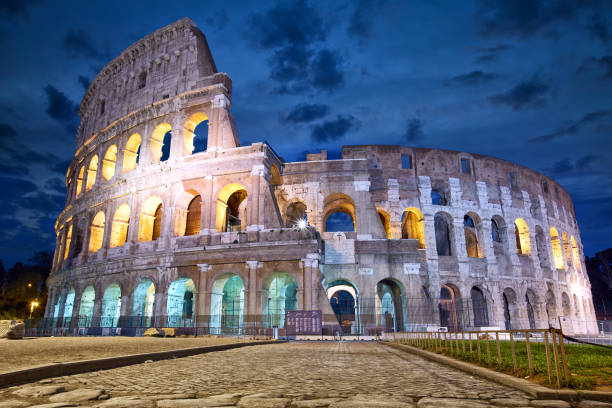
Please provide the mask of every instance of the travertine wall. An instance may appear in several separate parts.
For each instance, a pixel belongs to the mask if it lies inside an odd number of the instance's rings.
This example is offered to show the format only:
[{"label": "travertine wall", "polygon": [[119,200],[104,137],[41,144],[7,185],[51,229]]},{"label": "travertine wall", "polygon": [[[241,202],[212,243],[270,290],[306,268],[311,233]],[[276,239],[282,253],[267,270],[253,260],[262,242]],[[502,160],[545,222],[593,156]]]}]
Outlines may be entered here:
[{"label": "travertine wall", "polygon": [[[101,315],[103,294],[110,284],[117,283],[121,291],[121,316],[133,315],[133,296],[138,283],[150,278],[155,287],[154,316],[166,315],[169,286],[180,278],[194,281],[194,316],[210,316],[220,280],[239,275],[244,286],[241,308],[245,324],[257,324],[267,312],[271,277],[283,272],[296,281],[297,309],[320,309],[333,316],[328,300],[337,285],[351,286],[357,298],[357,313],[361,326],[384,326],[382,292],[394,290],[395,330],[409,330],[420,324],[442,324],[438,304],[443,288],[450,289],[456,302],[468,301],[475,287],[484,295],[489,326],[520,328],[557,326],[557,316],[566,316],[565,331],[596,332],[595,318],[572,201],[561,185],[537,172],[503,160],[460,152],[396,146],[346,146],[340,160],[326,160],[326,154],[310,155],[305,162],[286,163],[262,142],[241,147],[230,110],[232,81],[225,73],[218,73],[203,34],[186,18],[152,33],[126,50],[99,73],[81,103],[82,120],[77,139],[77,150],[67,174],[68,192],[66,204],[56,223],[57,242],[46,317],[63,317],[67,294],[74,290],[72,325],[78,325],[79,302],[87,286],[95,288],[94,317]],[[356,229],[341,233],[325,232],[326,217],[338,211],[351,215]],[[208,119],[207,150],[193,154],[194,127]],[[304,210],[310,228],[295,229],[296,216]],[[171,143],[168,160],[160,161],[161,145]],[[192,199],[201,200],[197,220]],[[463,327],[474,326],[475,321],[464,318]],[[127,140],[140,140],[139,151]],[[528,317],[527,298],[533,310],[533,318]],[[138,157],[135,169],[125,163]],[[557,242],[551,235],[552,228],[559,232]]]}]

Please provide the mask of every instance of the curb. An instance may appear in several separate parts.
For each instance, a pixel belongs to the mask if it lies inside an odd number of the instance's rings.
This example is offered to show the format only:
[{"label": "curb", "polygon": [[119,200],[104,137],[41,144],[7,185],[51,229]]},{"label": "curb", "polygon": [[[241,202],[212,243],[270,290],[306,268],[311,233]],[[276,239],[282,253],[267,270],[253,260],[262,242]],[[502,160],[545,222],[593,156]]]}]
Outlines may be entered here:
[{"label": "curb", "polygon": [[538,399],[556,399],[570,401],[574,401],[586,399],[612,403],[612,392],[593,391],[581,390],[576,391],[567,389],[556,390],[541,386],[521,378],[498,372],[449,357],[407,345],[398,344],[383,342],[382,344],[391,348],[418,355],[425,358],[460,370],[470,374],[475,375],[518,390],[526,393]]},{"label": "curb", "polygon": [[72,362],[51,364],[0,374],[0,388],[12,385],[38,381],[43,379],[90,372],[115,368],[124,366],[144,363],[149,360],[154,361],[185,357],[217,351],[221,351],[250,346],[283,343],[286,341],[260,341],[258,342],[236,343],[173,350],[121,356],[98,359],[76,361]]}]

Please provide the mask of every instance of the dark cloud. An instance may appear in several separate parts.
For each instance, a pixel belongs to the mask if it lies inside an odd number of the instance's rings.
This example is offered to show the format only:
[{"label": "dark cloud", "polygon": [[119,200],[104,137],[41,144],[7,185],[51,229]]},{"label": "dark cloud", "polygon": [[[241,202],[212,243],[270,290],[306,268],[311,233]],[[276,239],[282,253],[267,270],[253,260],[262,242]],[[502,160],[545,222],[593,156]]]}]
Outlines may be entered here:
[{"label": "dark cloud", "polygon": [[584,13],[595,14],[602,13],[610,7],[610,2],[596,0],[579,2],[572,0],[516,0],[512,1],[502,0],[479,0],[476,10],[475,17],[476,27],[480,34],[486,37],[493,36],[513,36],[528,37],[535,34],[545,27],[550,26],[554,23],[565,22],[579,22]]},{"label": "dark cloud", "polygon": [[50,85],[47,85],[44,89],[47,96],[47,109],[46,111],[50,117],[65,125],[68,132],[72,134],[76,133],[76,129],[78,128],[78,105],[73,102],[62,92]]},{"label": "dark cloud", "polygon": [[608,116],[612,111],[607,109],[586,113],[581,119],[574,121],[568,125],[560,128],[554,132],[529,139],[528,142],[544,143],[558,138],[564,136],[578,133],[583,126],[596,122]]},{"label": "dark cloud", "polygon": [[49,178],[45,183],[44,187],[47,189],[65,196],[66,192],[66,186],[62,178],[54,177],[53,178]]},{"label": "dark cloud", "polygon": [[62,43],[64,48],[71,57],[84,57],[98,59],[107,59],[107,55],[100,51],[99,47],[96,46],[90,36],[89,32],[82,29],[69,29],[65,36]]},{"label": "dark cloud", "polygon": [[324,142],[337,140],[342,138],[348,131],[358,129],[361,123],[356,118],[351,115],[343,116],[345,115],[337,115],[335,119],[326,121],[320,124],[313,126],[311,135],[312,139],[318,142]]},{"label": "dark cloud", "polygon": [[78,81],[80,85],[84,88],[85,92],[88,89],[91,82],[89,78],[85,76],[81,75],[78,76]]},{"label": "dark cloud", "polygon": [[607,55],[599,58],[595,57],[590,57],[585,59],[580,67],[579,66],[578,72],[579,74],[593,70],[598,70],[603,72],[601,79],[612,79],[612,55]]},{"label": "dark cloud", "polygon": [[600,159],[600,156],[595,154],[589,154],[572,161],[571,159],[567,158],[562,159],[554,163],[552,167],[546,168],[544,170],[550,173],[558,175],[578,171],[584,171],[588,170],[593,167],[593,164]]},{"label": "dark cloud", "polygon": [[577,170],[586,170],[590,168],[593,164],[595,161],[600,159],[600,156],[595,154],[589,154],[578,159],[576,162],[575,166]]},{"label": "dark cloud", "polygon": [[340,68],[342,63],[342,60],[339,54],[326,49],[325,49],[318,52],[312,62],[311,68],[312,80],[312,85],[317,88],[322,90],[331,91],[340,88],[344,83],[344,75]]},{"label": "dark cloud", "polygon": [[485,72],[478,70],[476,70],[469,73],[456,76],[446,82],[450,85],[467,85],[471,86],[480,85],[491,81],[495,79],[499,78],[499,75],[492,73]]},{"label": "dark cloud", "polygon": [[28,180],[12,177],[0,176],[0,185],[2,186],[4,197],[20,197],[25,194],[30,193],[36,190],[37,186],[32,182]]},{"label": "dark cloud", "polygon": [[573,170],[574,170],[574,164],[567,158],[565,158],[555,163],[552,168],[550,168],[546,169],[550,172],[557,174],[567,173]]},{"label": "dark cloud", "polygon": [[68,158],[68,160],[59,161],[59,160],[54,162],[54,164],[51,169],[55,172],[56,172],[63,175],[66,174],[67,171],[72,160]]},{"label": "dark cloud", "polygon": [[372,27],[373,19],[372,17],[375,11],[374,2],[373,0],[359,0],[354,2],[354,6],[349,19],[349,23],[347,28],[347,32],[351,37],[356,39],[360,43],[364,43],[366,39],[370,36]]},{"label": "dark cloud", "polygon": [[35,211],[39,215],[44,215],[53,217],[57,216],[64,206],[65,202],[65,195],[59,194],[51,194],[41,191],[37,191],[21,198],[20,201],[24,208]]},{"label": "dark cloud", "polygon": [[610,37],[609,28],[610,23],[603,15],[599,14],[594,14],[591,18],[586,27],[593,37],[597,38],[604,42],[608,41]]},{"label": "dark cloud", "polygon": [[328,105],[318,104],[298,104],[282,119],[286,122],[299,123],[306,122],[310,122],[321,118],[327,115],[330,109]]},{"label": "dark cloud", "polygon": [[2,0],[0,3],[0,15],[7,17],[29,17],[29,11],[32,7],[42,3],[42,0],[30,0],[26,1],[22,0]]},{"label": "dark cloud", "polygon": [[490,102],[496,105],[507,105],[511,107],[515,110],[520,110],[528,106],[540,107],[545,105],[546,101],[541,97],[549,90],[549,85],[540,80],[538,76],[534,75],[531,79],[519,83],[508,91],[507,92],[489,97]]},{"label": "dark cloud", "polygon": [[499,54],[503,52],[514,48],[514,46],[503,44],[492,47],[485,47],[477,48],[476,51],[484,54],[477,57],[475,61],[476,64],[485,63],[489,63],[499,59]]},{"label": "dark cloud", "polygon": [[14,138],[17,134],[14,128],[8,124],[4,123],[0,123],[0,142],[4,143],[4,141],[10,138]]},{"label": "dark cloud", "polygon": [[486,54],[481,56],[480,56],[475,59],[475,63],[479,64],[482,63],[489,63],[495,61],[499,59],[499,55],[497,54]]},{"label": "dark cloud", "polygon": [[514,48],[514,46],[505,44],[501,44],[493,47],[485,47],[477,48],[477,51],[480,52],[489,54],[492,53],[497,53],[497,52],[509,50]]},{"label": "dark cloud", "polygon": [[423,130],[423,121],[418,118],[414,118],[409,120],[407,126],[406,133],[405,131],[404,138],[408,141],[415,141],[423,138],[424,135]]}]

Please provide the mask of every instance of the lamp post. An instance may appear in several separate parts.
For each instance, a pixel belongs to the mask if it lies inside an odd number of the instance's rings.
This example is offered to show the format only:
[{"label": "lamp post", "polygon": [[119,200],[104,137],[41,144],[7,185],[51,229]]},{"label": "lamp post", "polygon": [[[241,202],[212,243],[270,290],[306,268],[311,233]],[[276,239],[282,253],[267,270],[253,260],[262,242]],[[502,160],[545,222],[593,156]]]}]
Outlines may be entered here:
[{"label": "lamp post", "polygon": [[32,317],[33,309],[39,306],[39,302],[36,300],[34,301],[32,301],[31,304],[29,319],[33,318]]}]

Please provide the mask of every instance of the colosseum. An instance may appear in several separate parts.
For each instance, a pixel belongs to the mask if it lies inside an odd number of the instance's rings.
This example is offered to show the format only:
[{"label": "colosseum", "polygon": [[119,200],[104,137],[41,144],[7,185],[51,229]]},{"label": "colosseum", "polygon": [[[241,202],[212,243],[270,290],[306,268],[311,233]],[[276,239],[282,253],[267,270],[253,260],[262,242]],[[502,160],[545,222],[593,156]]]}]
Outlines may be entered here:
[{"label": "colosseum", "polygon": [[147,327],[175,327],[185,333],[264,333],[276,327],[282,332],[288,311],[321,311],[323,332],[366,335],[382,331],[512,329],[559,327],[574,334],[598,332],[573,203],[567,192],[555,181],[539,173],[504,160],[462,152],[401,146],[369,145],[343,147],[341,160],[328,160],[326,151],[306,155],[305,161],[285,162],[266,142],[241,145],[231,112],[232,81],[226,73],[218,72],[205,37],[189,18],[162,28],[130,46],[99,72],[80,103],[76,152],[66,174],[67,202],[55,225],[57,239],[45,316],[55,332],[70,334],[142,334]]}]

